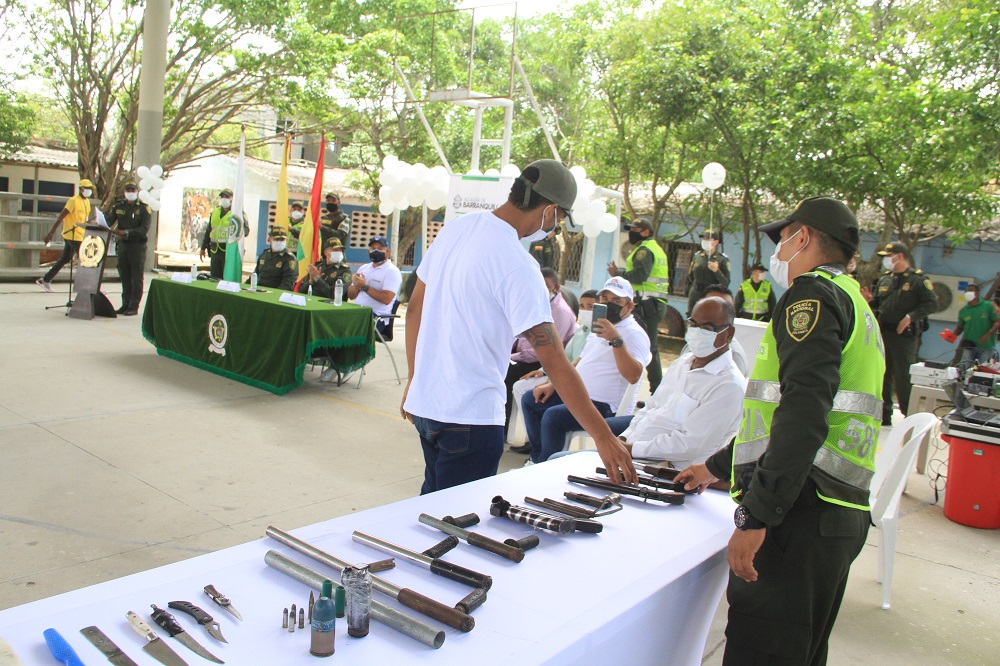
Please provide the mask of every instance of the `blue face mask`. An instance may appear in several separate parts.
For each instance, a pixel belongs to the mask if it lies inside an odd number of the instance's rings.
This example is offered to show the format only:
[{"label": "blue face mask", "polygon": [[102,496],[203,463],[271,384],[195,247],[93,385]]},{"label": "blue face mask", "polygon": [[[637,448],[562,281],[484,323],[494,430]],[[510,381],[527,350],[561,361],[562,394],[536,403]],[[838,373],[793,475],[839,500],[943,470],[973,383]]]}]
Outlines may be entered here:
[{"label": "blue face mask", "polygon": [[368,253],[371,262],[377,264],[383,262],[386,258],[386,253],[383,251],[377,250],[373,250]]}]

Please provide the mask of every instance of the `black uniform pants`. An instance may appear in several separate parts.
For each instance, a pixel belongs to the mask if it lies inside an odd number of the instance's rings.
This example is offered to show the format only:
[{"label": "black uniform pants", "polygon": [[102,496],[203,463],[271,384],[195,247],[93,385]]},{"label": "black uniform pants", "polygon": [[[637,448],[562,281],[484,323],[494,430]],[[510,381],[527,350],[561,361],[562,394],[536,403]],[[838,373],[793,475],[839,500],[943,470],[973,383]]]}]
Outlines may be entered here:
[{"label": "black uniform pants", "polygon": [[893,388],[898,399],[900,411],[906,417],[911,390],[911,382],[909,372],[910,365],[916,362],[917,336],[897,335],[894,328],[884,327],[882,331],[885,353],[886,364],[883,387],[883,422],[890,421],[892,414],[892,400]]},{"label": "black uniform pants", "polygon": [[650,349],[652,356],[650,363],[646,366],[651,392],[655,391],[662,379],[662,370],[658,346],[658,338],[659,326],[666,313],[667,307],[666,303],[656,298],[645,297],[641,299],[635,308],[633,314],[636,321],[648,335],[650,342]]},{"label": "black uniform pants", "polygon": [[226,253],[226,243],[210,244],[210,273],[211,277],[220,280],[224,278],[225,261]]},{"label": "black uniform pants", "polygon": [[864,546],[870,523],[870,513],[828,503],[815,498],[815,491],[810,488],[815,503],[811,506],[794,506],[780,525],[767,528],[764,542],[753,561],[759,576],[756,583],[747,583],[731,572],[727,594],[729,608],[724,666],[778,665],[797,666],[826,664],[828,643],[843,597],[851,564]]},{"label": "black uniform pants", "polygon": [[146,252],[146,243],[123,242],[119,241],[118,246],[118,273],[121,280],[122,290],[122,307],[124,311],[137,311],[143,294],[143,275]]},{"label": "black uniform pants", "polygon": [[509,428],[512,409],[512,402],[513,398],[512,391],[513,385],[524,375],[535,370],[541,369],[541,362],[515,362],[509,366],[505,379],[506,394],[505,411],[506,415],[504,427],[504,441],[507,441],[507,436]]},{"label": "black uniform pants", "polygon": [[81,243],[81,241],[64,240],[64,245],[62,254],[55,264],[49,270],[43,277],[44,282],[51,283],[54,278],[65,265],[71,261],[74,256],[78,253]]}]

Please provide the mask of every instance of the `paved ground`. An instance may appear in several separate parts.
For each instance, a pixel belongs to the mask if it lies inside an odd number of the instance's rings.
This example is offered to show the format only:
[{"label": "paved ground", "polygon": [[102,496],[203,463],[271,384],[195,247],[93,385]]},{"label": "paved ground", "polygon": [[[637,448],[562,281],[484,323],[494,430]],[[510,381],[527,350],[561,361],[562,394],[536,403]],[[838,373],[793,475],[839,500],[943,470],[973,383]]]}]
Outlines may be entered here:
[{"label": "paved ground", "polygon": [[[397,414],[401,390],[381,347],[360,390],[319,383],[317,371],[307,371],[305,387],[281,398],[158,356],[140,334],[140,317],[78,322],[46,307],[64,302],[65,294],[44,294],[34,284],[0,284],[0,370],[0,609],[8,607],[262,537],[267,523],[289,529],[416,495],[423,475],[416,433]],[[855,566],[831,649],[831,664],[1000,664],[1000,532],[965,528],[944,518],[926,477],[912,474],[903,501],[891,611],[880,610],[881,589],[874,579],[878,552],[875,532]],[[705,664],[721,664],[725,602],[707,644]],[[525,457],[506,452],[500,469],[519,467]],[[403,337],[390,344],[405,370]],[[106,285],[113,304],[119,305],[119,285]]]}]

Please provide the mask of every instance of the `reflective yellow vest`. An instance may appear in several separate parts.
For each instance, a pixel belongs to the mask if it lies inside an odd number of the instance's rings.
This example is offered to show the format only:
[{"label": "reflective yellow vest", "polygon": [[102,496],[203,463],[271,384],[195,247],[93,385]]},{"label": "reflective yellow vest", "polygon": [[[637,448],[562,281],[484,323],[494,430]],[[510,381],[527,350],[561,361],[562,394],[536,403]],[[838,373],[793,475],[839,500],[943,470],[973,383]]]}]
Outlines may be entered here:
[{"label": "reflective yellow vest", "polygon": [[211,242],[218,244],[224,244],[228,242],[229,236],[229,227],[231,214],[231,210],[227,210],[223,215],[221,212],[221,208],[217,207],[212,210],[210,221],[211,230],[210,235]]},{"label": "reflective yellow vest", "polygon": [[[840,387],[834,398],[832,410],[827,417],[830,432],[812,462],[814,473],[809,474],[816,485],[819,498],[828,502],[862,510],[869,510],[869,488],[873,473],[882,413],[882,382],[885,366],[883,344],[875,317],[861,295],[858,283],[844,273],[833,278],[822,272],[807,274],[831,281],[850,296],[855,310],[855,326],[843,351],[840,369]],[[742,423],[734,445],[731,494],[738,503],[743,494],[741,474],[746,467],[755,464],[768,448],[772,419],[780,399],[779,364],[772,320],[764,333],[744,399]]]},{"label": "reflective yellow vest", "polygon": [[668,262],[665,252],[654,239],[648,238],[638,245],[629,256],[626,261],[626,271],[633,271],[633,257],[640,248],[645,247],[654,255],[654,262],[650,274],[645,282],[632,285],[637,294],[665,299],[668,295],[669,289],[669,271]]},{"label": "reflective yellow vest", "polygon": [[741,285],[744,298],[743,311],[750,313],[752,315],[752,319],[757,320],[762,315],[766,314],[771,287],[770,283],[766,280],[762,280],[759,285],[754,285],[752,279],[748,278]]}]

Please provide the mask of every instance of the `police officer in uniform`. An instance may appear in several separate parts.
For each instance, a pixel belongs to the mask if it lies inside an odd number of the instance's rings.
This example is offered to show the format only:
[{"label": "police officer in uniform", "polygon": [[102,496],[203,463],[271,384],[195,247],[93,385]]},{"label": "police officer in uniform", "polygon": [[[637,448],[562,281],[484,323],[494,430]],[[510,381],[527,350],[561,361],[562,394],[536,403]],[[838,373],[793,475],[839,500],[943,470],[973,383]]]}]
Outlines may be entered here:
[{"label": "police officer in uniform", "polygon": [[125,316],[136,316],[143,292],[143,275],[147,240],[151,219],[150,207],[138,200],[138,187],[134,181],[128,181],[123,184],[124,198],[115,201],[106,217],[106,221],[117,239],[118,272],[122,287],[122,305],[116,312]]},{"label": "police officer in uniform", "polygon": [[641,220],[626,224],[629,235],[629,243],[635,247],[627,259],[625,270],[621,270],[611,261],[607,267],[609,275],[622,277],[631,283],[635,292],[636,304],[632,314],[649,337],[652,358],[646,369],[650,385],[650,391],[654,393],[663,377],[658,347],[658,335],[659,325],[666,313],[666,298],[669,292],[669,269],[666,254],[653,235],[653,227],[649,221]]},{"label": "police officer in uniform", "polygon": [[800,203],[790,217],[761,227],[778,245],[771,260],[771,275],[779,286],[787,287],[765,332],[745,395],[742,426],[734,442],[701,464],[689,467],[676,477],[691,489],[719,479],[731,480],[733,498],[738,504],[728,557],[731,568],[728,590],[729,611],[724,664],[826,664],[829,637],[841,604],[851,564],[863,548],[870,523],[869,492],[879,432],[880,400],[884,359],[878,325],[855,280],[846,275],[846,264],[860,242],[856,217],[840,200],[815,196]]},{"label": "police officer in uniform", "polygon": [[770,321],[772,313],[776,303],[776,298],[769,281],[764,279],[765,267],[758,262],[751,267],[751,277],[744,281],[738,289],[735,299],[735,306],[739,317],[765,322]]},{"label": "police officer in uniform", "polygon": [[[226,246],[229,238],[229,228],[232,217],[233,192],[229,189],[225,189],[220,192],[220,205],[212,211],[209,224],[206,229],[202,242],[199,257],[203,261],[207,252],[210,257],[210,273],[212,278],[221,280],[224,276]],[[249,226],[245,219],[243,219],[244,236],[249,235]]]},{"label": "police officer in uniform", "polygon": [[262,252],[259,257],[254,272],[258,277],[258,286],[289,290],[293,289],[298,277],[297,263],[296,259],[287,248],[287,232],[283,227],[275,226],[269,230],[270,247]]},{"label": "police officer in uniform", "polygon": [[731,273],[729,257],[717,249],[721,238],[720,232],[710,230],[703,233],[701,243],[702,249],[693,256],[688,279],[689,284],[688,301],[688,317],[693,309],[695,303],[705,296],[705,287],[716,284],[729,285]]},{"label": "police officer in uniform", "polygon": [[554,231],[544,238],[533,242],[529,244],[529,253],[539,264],[540,268],[555,268],[554,255],[554,244],[553,240],[555,235],[559,228],[558,225]]},{"label": "police officer in uniform", "polygon": [[340,209],[340,198],[335,192],[329,192],[325,198],[326,210],[322,212],[320,220],[322,241],[324,246],[332,235],[338,236],[346,249],[351,228],[350,220],[345,212]]},{"label": "police officer in uniform", "polygon": [[870,305],[875,312],[881,329],[886,351],[886,370],[882,394],[883,404],[882,425],[891,425],[892,411],[892,393],[894,387],[901,413],[906,417],[911,389],[909,366],[916,362],[917,344],[924,329],[926,317],[937,310],[938,301],[931,282],[922,272],[911,267],[909,249],[901,242],[892,242],[876,254],[883,257],[884,272],[877,282],[875,293],[868,295]]},{"label": "police officer in uniform", "polygon": [[301,293],[307,293],[309,285],[313,287],[313,295],[329,298],[334,298],[336,280],[341,280],[343,287],[343,299],[347,300],[347,289],[352,280],[352,271],[344,259],[344,247],[339,237],[335,236],[327,241],[322,258],[318,263],[308,266],[308,276],[298,286],[297,291]]}]

